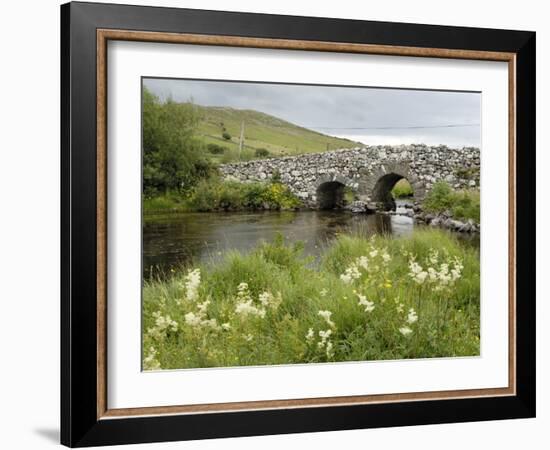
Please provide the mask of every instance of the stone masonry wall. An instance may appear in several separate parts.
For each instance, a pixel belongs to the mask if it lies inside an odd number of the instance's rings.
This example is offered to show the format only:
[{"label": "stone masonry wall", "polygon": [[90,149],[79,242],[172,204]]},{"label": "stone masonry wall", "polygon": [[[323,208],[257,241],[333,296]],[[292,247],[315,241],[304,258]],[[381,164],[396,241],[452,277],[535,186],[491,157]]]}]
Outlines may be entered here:
[{"label": "stone masonry wall", "polygon": [[322,184],[334,182],[339,183],[352,189],[360,200],[369,203],[382,201],[399,178],[407,178],[414,190],[415,201],[421,201],[436,181],[444,180],[456,189],[479,187],[480,151],[476,148],[453,149],[443,146],[411,145],[407,146],[369,146],[288,157],[266,159],[221,165],[220,170],[225,179],[233,179],[243,182],[266,181],[278,174],[282,183],[286,184],[301,199],[307,207],[318,207],[318,189]]}]

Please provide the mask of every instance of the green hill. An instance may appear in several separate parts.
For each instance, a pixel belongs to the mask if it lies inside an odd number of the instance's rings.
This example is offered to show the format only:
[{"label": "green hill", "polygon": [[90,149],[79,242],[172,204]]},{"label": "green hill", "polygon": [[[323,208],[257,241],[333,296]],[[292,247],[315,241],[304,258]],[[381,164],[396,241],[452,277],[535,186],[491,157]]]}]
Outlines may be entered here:
[{"label": "green hill", "polygon": [[[355,147],[362,144],[350,140],[330,136],[298,126],[273,116],[254,110],[243,110],[226,107],[207,107],[196,105],[201,118],[197,133],[198,137],[208,146],[210,157],[219,162],[229,162],[269,156],[277,157]],[[239,158],[239,143],[241,127],[244,121],[244,140],[243,149]],[[267,154],[260,149],[267,149]],[[221,150],[215,146],[222,146]]]}]

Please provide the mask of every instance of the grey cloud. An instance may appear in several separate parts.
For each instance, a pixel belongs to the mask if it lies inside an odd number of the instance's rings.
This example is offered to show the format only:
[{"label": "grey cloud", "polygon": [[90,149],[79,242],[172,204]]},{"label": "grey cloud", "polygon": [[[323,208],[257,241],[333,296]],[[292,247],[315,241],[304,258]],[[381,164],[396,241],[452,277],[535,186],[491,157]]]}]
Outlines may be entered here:
[{"label": "grey cloud", "polygon": [[[188,101],[192,99],[195,103],[206,106],[226,106],[241,109],[254,109],[273,115],[293,123],[335,136],[348,137],[368,144],[417,143],[422,142],[430,145],[443,144],[454,147],[467,146],[480,146],[480,120],[481,94],[447,91],[437,91],[302,85],[270,84],[243,82],[160,79],[144,79],[144,86],[163,99],[170,97],[177,101]],[[475,125],[449,128],[432,128],[450,125]]]}]

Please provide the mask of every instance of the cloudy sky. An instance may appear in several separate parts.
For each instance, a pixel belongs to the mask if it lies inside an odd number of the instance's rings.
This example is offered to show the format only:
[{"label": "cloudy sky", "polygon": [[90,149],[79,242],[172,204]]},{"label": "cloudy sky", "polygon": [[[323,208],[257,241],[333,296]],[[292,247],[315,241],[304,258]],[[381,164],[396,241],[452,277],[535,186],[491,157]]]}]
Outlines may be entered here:
[{"label": "cloudy sky", "polygon": [[437,91],[298,85],[164,79],[144,79],[144,85],[163,100],[170,96],[177,101],[192,101],[203,106],[224,106],[242,109],[251,109],[270,114],[295,124],[327,134],[356,140],[368,145],[422,143],[430,145],[444,144],[451,147],[480,146],[480,127],[481,93]]}]

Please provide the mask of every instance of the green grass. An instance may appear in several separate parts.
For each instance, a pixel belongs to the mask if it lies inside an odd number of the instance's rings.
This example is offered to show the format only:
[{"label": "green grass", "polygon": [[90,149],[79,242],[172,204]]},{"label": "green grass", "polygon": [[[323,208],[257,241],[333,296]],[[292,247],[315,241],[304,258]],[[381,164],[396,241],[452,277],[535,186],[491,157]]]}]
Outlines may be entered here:
[{"label": "green grass", "polygon": [[167,193],[153,197],[144,197],[142,207],[143,205],[144,214],[171,213],[192,211],[188,203],[188,198],[182,194],[175,192],[167,192]]},{"label": "green grass", "polygon": [[404,198],[413,196],[413,190],[410,184],[407,179],[403,178],[397,182],[394,186],[391,192],[394,198]]},{"label": "green grass", "polygon": [[465,190],[455,191],[445,182],[436,182],[424,200],[423,207],[425,211],[435,213],[450,212],[455,219],[471,219],[479,223],[480,219],[480,193],[476,190]]},{"label": "green grass", "polygon": [[287,210],[301,207],[301,201],[291,192],[287,186],[275,181],[264,183],[244,183],[228,181],[221,181],[216,177],[201,181],[188,193],[169,192],[163,195],[150,198],[144,198],[143,203],[144,214],[153,214],[197,211],[202,212],[221,211],[258,210],[264,209],[275,210]]},{"label": "green grass", "polygon": [[[261,148],[268,151],[270,156],[277,157],[345,148],[351,148],[362,144],[350,140],[330,136],[301,127],[278,118],[258,111],[235,109],[227,107],[207,107],[196,105],[200,118],[196,136],[206,144],[217,144],[226,148],[223,154],[209,155],[212,160],[222,163],[253,159],[257,158],[256,151]],[[243,122],[245,126],[244,137],[244,145],[241,153],[239,156],[239,142],[241,126]],[[222,137],[224,132],[229,133],[231,139],[227,140]]]},{"label": "green grass", "polygon": [[[162,369],[371,360],[464,356],[479,355],[479,255],[476,250],[461,246],[455,238],[442,230],[416,231],[412,237],[398,239],[379,236],[368,240],[360,237],[342,236],[325,249],[320,264],[313,266],[309,258],[302,258],[300,242],[289,246],[280,236],[275,242],[262,244],[249,253],[230,252],[220,261],[198,267],[181,268],[167,281],[147,281],[143,288],[143,345],[144,370]],[[421,284],[412,279],[410,263],[414,260],[421,265],[420,274],[434,268],[436,281],[430,281],[429,274]],[[452,283],[444,284],[445,264],[452,270],[458,260],[463,267],[459,277]]]}]

